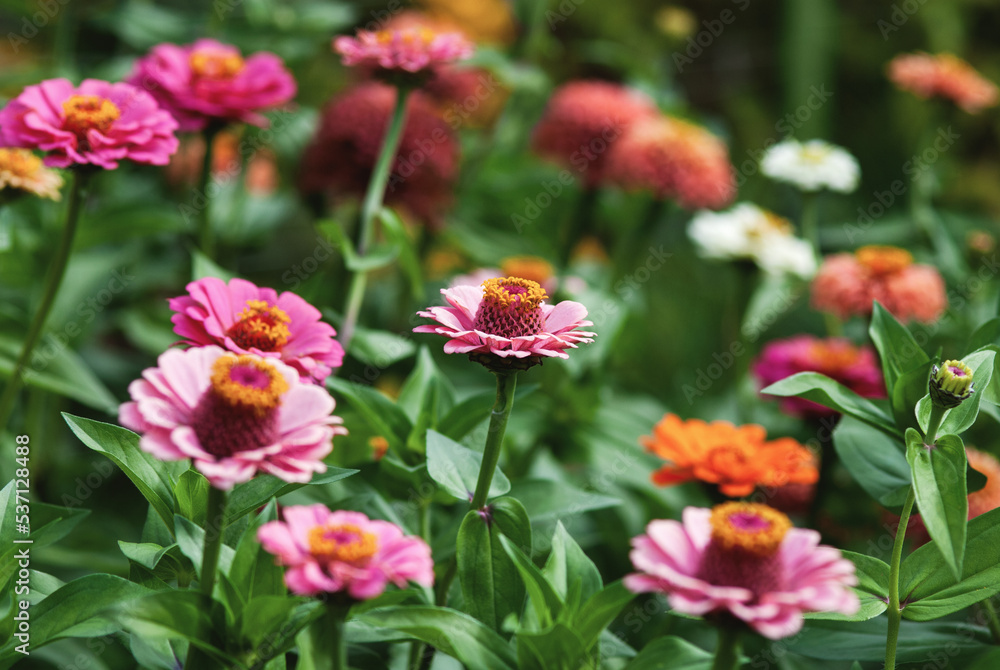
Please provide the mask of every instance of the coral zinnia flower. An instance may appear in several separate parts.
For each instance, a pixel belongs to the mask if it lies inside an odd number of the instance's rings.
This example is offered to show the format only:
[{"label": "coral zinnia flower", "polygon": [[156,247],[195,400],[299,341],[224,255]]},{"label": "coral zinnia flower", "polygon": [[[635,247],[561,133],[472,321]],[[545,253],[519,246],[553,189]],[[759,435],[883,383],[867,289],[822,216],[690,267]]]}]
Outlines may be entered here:
[{"label": "coral zinnia flower", "polygon": [[342,36],[336,38],[333,43],[334,50],[341,55],[343,64],[347,66],[360,66],[376,68],[386,71],[400,71],[414,73],[469,58],[474,51],[474,45],[458,32],[448,32],[440,33],[427,27],[371,31],[359,30],[356,37]]},{"label": "coral zinnia flower", "polygon": [[850,193],[856,189],[860,174],[860,168],[855,157],[842,148],[821,140],[813,140],[803,143],[793,140],[786,140],[769,148],[760,162],[761,172],[770,178],[791,184],[805,192],[814,192],[825,188],[844,193]]},{"label": "coral zinnia flower", "polygon": [[184,350],[172,349],[159,356],[158,367],[148,369],[128,387],[132,400],[121,405],[119,419],[124,426],[141,434],[140,448],[158,458],[169,461],[191,458],[195,468],[208,478],[212,485],[222,490],[248,480],[261,470],[289,482],[308,482],[314,473],[326,471],[322,459],[331,452],[333,435],[346,433],[340,418],[332,415],[336,402],[323,387],[301,383],[297,371],[279,361],[252,355],[237,355],[212,345]]},{"label": "coral zinnia flower", "polygon": [[983,109],[996,105],[1000,96],[996,85],[983,77],[968,63],[962,59],[948,53],[934,55],[920,52],[913,54],[903,54],[896,57],[889,63],[889,77],[898,88],[911,92],[921,98],[930,98],[936,96],[950,99],[969,113],[977,113]]},{"label": "coral zinnia flower", "polygon": [[[395,102],[396,91],[393,87],[377,82],[368,82],[343,93],[332,101],[323,113],[316,136],[305,151],[300,174],[300,188],[306,193],[328,193],[333,196],[345,194],[361,197],[365,192],[381,147]],[[437,114],[433,106],[420,91],[410,94],[404,128],[386,191],[386,202],[392,206],[400,206],[426,222],[437,223],[451,199],[452,184],[457,174],[459,146],[452,130]]]},{"label": "coral zinnia flower", "polygon": [[658,110],[652,101],[638,92],[610,82],[583,80],[568,83],[558,88],[553,94],[542,117],[535,128],[532,141],[534,151],[543,157],[579,172],[585,185],[591,189],[603,182],[610,146],[619,141],[630,125],[640,119],[658,116]]},{"label": "coral zinnia flower", "polygon": [[968,494],[969,514],[968,518],[971,519],[994,509],[1000,507],[1000,463],[994,456],[971,447],[966,447],[966,453],[969,466],[987,477],[986,483],[982,489]]},{"label": "coral zinnia flower", "polygon": [[[511,365],[515,367],[528,367],[541,362],[541,357],[569,358],[564,349],[576,348],[578,343],[591,343],[595,333],[576,329],[593,325],[586,317],[588,312],[582,304],[570,300],[553,305],[544,304],[547,294],[536,282],[514,277],[486,279],[481,286],[459,286],[441,290],[451,307],[431,307],[417,314],[422,317],[434,319],[438,324],[415,327],[413,332],[434,333],[450,338],[444,346],[445,353],[467,353],[485,365]],[[518,363],[511,360],[504,364],[501,359],[520,359]]]},{"label": "coral zinnia flower", "polygon": [[781,438],[766,442],[766,431],[762,426],[750,424],[737,427],[726,421],[707,423],[697,418],[684,421],[674,414],[667,414],[654,428],[652,436],[641,438],[640,442],[649,450],[669,462],[652,475],[652,479],[657,485],[668,486],[695,480],[717,485],[724,495],[736,497],[750,495],[756,486],[779,487],[791,484],[811,484],[817,482],[818,474],[813,453],[792,438]]},{"label": "coral zinnia flower", "polygon": [[125,83],[113,83],[91,79],[84,80],[76,89],[67,79],[52,79],[27,87],[0,112],[0,146],[36,149],[48,152],[44,159],[45,165],[56,167],[90,164],[106,169],[117,169],[119,160],[125,159],[145,164],[166,165],[179,144],[174,132],[178,124],[168,112],[160,108],[149,93]]},{"label": "coral zinnia flower", "polygon": [[345,591],[353,599],[364,600],[380,596],[390,581],[403,589],[409,580],[428,588],[434,584],[433,562],[429,546],[419,537],[405,536],[399,527],[387,521],[371,520],[362,513],[350,511],[330,511],[324,504],[306,506],[290,506],[283,509],[284,521],[273,521],[263,524],[258,531],[258,539],[265,550],[275,555],[279,564],[290,567],[285,574],[285,583],[293,593],[308,596]]},{"label": "coral zinnia flower", "polygon": [[217,344],[232,352],[279,359],[297,370],[304,381],[321,384],[331,372],[331,368],[341,366],[344,353],[343,348],[333,337],[336,333],[333,327],[320,321],[321,312],[291,291],[278,294],[275,290],[258,286],[248,281],[236,278],[227,284],[221,279],[209,277],[187,284],[188,295],[170,299],[168,304],[177,313],[172,316],[175,332],[184,338],[183,343],[195,346]]},{"label": "coral zinnia flower", "polygon": [[745,622],[758,633],[770,639],[777,639],[796,634],[803,625],[803,612],[817,611],[853,614],[860,608],[859,598],[850,587],[858,583],[854,565],[835,548],[819,544],[820,534],[814,530],[794,528],[787,516],[765,505],[748,503],[728,502],[709,509],[690,507],[684,509],[681,522],[670,520],[654,520],[647,525],[646,534],[632,539],[631,561],[638,572],[625,576],[625,586],[635,592],[658,592],[667,594],[671,608],[686,614],[700,616],[716,613],[727,613]]},{"label": "coral zinnia flower", "polygon": [[[752,371],[763,387],[800,372],[818,372],[837,381],[863,397],[878,398],[885,397],[883,377],[874,351],[868,346],[855,347],[849,340],[841,338],[819,338],[809,335],[798,335],[790,338],[769,342],[752,366]],[[789,414],[805,417],[835,416],[835,411],[813,402],[799,398],[786,398],[782,400],[782,409]]]},{"label": "coral zinnia flower", "polygon": [[651,191],[656,199],[676,199],[681,206],[690,209],[698,208],[719,209],[731,203],[736,191],[734,170],[729,160],[728,150],[721,140],[703,128],[678,119],[664,116],[640,120],[631,125],[619,140],[611,144],[607,161],[606,172],[608,180],[628,189]]},{"label": "coral zinnia flower", "polygon": [[182,131],[200,131],[212,120],[224,122],[240,121],[260,126],[267,126],[267,119],[258,113],[262,110],[280,105],[294,98],[297,89],[295,81],[278,56],[267,52],[256,53],[244,59],[236,47],[208,39],[200,39],[189,45],[160,44],[154,47],[147,56],[136,61],[128,82],[146,89],[176,118]]},{"label": "coral zinnia flower", "polygon": [[61,197],[60,190],[64,181],[57,171],[44,168],[42,160],[26,149],[12,149],[0,148],[0,192],[11,189],[58,201]]},{"label": "coral zinnia flower", "polygon": [[944,282],[936,269],[930,266],[914,264],[911,254],[903,249],[886,246],[868,246],[857,250],[854,254],[838,254],[825,258],[812,284],[812,305],[815,309],[831,312],[842,319],[855,315],[871,315],[873,301],[877,300],[900,321],[916,320],[926,323],[935,322],[948,306]]}]

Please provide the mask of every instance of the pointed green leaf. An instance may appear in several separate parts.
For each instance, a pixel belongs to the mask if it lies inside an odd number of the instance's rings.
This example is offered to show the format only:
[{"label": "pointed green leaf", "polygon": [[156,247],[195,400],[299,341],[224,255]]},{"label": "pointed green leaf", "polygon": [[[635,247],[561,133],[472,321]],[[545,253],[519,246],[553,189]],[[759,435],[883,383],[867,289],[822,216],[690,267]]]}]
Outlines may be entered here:
[{"label": "pointed green leaf", "polygon": [[[483,454],[468,448],[433,430],[427,430],[427,473],[450,494],[460,500],[471,501],[474,493],[483,459]],[[498,467],[491,482],[488,498],[500,496],[510,491],[510,482]]]},{"label": "pointed green leaf", "polygon": [[501,536],[500,540],[503,547],[514,563],[524,583],[534,611],[536,619],[542,628],[549,626],[553,621],[558,619],[562,614],[565,604],[552,585],[524,552],[506,537]]},{"label": "pointed green leaf", "polygon": [[706,651],[678,637],[662,637],[654,640],[645,646],[633,660],[626,666],[626,670],[708,670],[712,667],[713,655]]},{"label": "pointed green leaf", "polygon": [[227,525],[231,525],[245,515],[263,506],[273,498],[277,498],[306,486],[318,486],[338,481],[356,474],[359,470],[330,467],[324,472],[316,474],[308,484],[294,483],[289,483],[270,475],[258,475],[249,481],[234,487],[230,494],[226,512]]},{"label": "pointed green leaf", "polygon": [[854,589],[858,595],[861,605],[859,611],[851,615],[829,612],[813,612],[805,615],[807,619],[851,621],[866,621],[879,615],[887,609],[890,571],[890,566],[880,559],[844,550],[842,555],[854,563],[859,583]]},{"label": "pointed green leaf", "polygon": [[824,375],[814,372],[802,372],[783,379],[763,389],[760,393],[782,397],[798,397],[812,401],[862,421],[877,428],[891,436],[899,436],[900,432],[891,417],[877,405],[870,400],[860,396],[844,386]]},{"label": "pointed green leaf", "polygon": [[598,569],[569,534],[561,522],[557,522],[552,538],[551,551],[542,572],[564,600],[568,599],[569,595],[574,589],[578,590],[580,601],[585,601],[602,589],[603,582]]},{"label": "pointed green leaf", "polygon": [[921,367],[930,362],[929,357],[917,343],[910,331],[896,319],[892,314],[876,301],[873,306],[869,334],[879,354],[888,391],[891,397],[898,379],[905,374]]},{"label": "pointed green leaf", "polygon": [[890,436],[852,417],[844,416],[833,431],[833,443],[842,464],[865,491],[884,506],[898,509],[903,504],[910,485],[910,468],[899,439]]}]

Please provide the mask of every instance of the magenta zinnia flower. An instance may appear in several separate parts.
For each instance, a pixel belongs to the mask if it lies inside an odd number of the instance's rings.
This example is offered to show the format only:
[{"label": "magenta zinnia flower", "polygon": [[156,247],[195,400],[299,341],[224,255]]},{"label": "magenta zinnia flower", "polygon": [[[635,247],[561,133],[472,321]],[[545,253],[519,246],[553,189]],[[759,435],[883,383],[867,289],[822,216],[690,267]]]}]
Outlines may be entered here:
[{"label": "magenta zinnia flower", "polygon": [[359,30],[356,37],[342,36],[336,38],[333,43],[334,50],[341,55],[343,64],[347,66],[364,66],[390,71],[418,72],[445,64],[469,58],[474,50],[474,45],[459,32],[437,32],[424,26],[376,31]]},{"label": "magenta zinnia flower", "polygon": [[802,628],[804,611],[820,611],[852,614],[860,608],[859,598],[849,587],[858,584],[854,565],[835,548],[819,544],[820,534],[813,530],[793,528],[787,516],[765,505],[752,503],[727,502],[710,509],[688,507],[683,512],[683,523],[672,520],[653,520],[647,527],[647,534],[633,538],[630,558],[638,572],[625,577],[625,586],[635,592],[661,592],[667,594],[672,608],[682,613],[697,616],[726,612],[743,621],[761,635],[773,639],[790,636]]},{"label": "magenta zinnia flower", "polygon": [[[752,372],[764,387],[800,372],[818,372],[837,381],[863,397],[876,398],[885,397],[883,377],[875,353],[870,347],[853,345],[850,341],[842,338],[819,338],[809,335],[801,335],[768,343],[752,366]],[[836,415],[835,411],[813,402],[799,398],[783,398],[781,404],[784,411],[790,414],[808,418]]]},{"label": "magenta zinnia flower", "polygon": [[548,295],[537,282],[514,277],[487,279],[481,286],[458,286],[441,290],[451,307],[431,307],[417,315],[436,320],[438,324],[418,326],[414,331],[439,334],[450,338],[444,346],[445,353],[467,353],[476,360],[486,365],[504,364],[503,359],[522,359],[519,367],[528,367],[541,362],[542,357],[569,358],[564,349],[576,348],[578,343],[590,343],[595,333],[575,329],[593,325],[591,321],[585,320],[588,311],[581,303],[564,301],[554,305],[543,304]]},{"label": "magenta zinnia flower", "polygon": [[308,482],[313,474],[327,470],[322,459],[332,451],[332,439],[335,434],[346,434],[339,417],[331,415],[336,402],[323,387],[301,383],[297,371],[279,361],[252,355],[237,355],[212,345],[184,350],[172,349],[159,356],[157,368],[150,368],[128,388],[132,401],[121,405],[119,419],[124,426],[141,434],[139,448],[165,461],[192,459],[194,466],[218,489],[228,489],[262,471],[290,482]]},{"label": "magenta zinnia flower", "polygon": [[43,162],[48,166],[66,168],[74,165],[91,164],[106,169],[117,169],[119,160],[125,159],[145,164],[166,165],[179,144],[174,132],[178,124],[168,112],[160,108],[151,94],[127,84],[85,79],[77,89],[66,79],[51,79],[25,88],[23,92],[0,111],[0,146],[36,149],[48,152]]},{"label": "magenta zinnia flower", "polygon": [[419,537],[405,536],[399,527],[386,521],[370,519],[362,513],[347,511],[331,511],[321,503],[309,506],[291,506],[283,509],[284,521],[267,522],[258,531],[258,538],[265,550],[275,555],[279,564],[290,567],[285,574],[285,583],[292,592],[299,595],[313,595],[346,591],[349,596],[358,600],[371,599],[383,593],[390,581],[403,589],[409,580],[429,588],[434,581],[433,562],[429,546]]},{"label": "magenta zinnia flower", "polygon": [[258,112],[286,103],[295,96],[297,87],[294,79],[277,55],[266,52],[256,53],[244,59],[236,47],[208,39],[200,39],[189,45],[160,44],[154,47],[146,57],[137,60],[128,81],[151,91],[161,105],[170,111],[179,123],[182,131],[202,130],[211,120],[244,122],[266,127],[267,119]]},{"label": "magenta zinnia flower", "polygon": [[209,277],[187,284],[188,295],[170,299],[168,304],[176,313],[172,318],[175,332],[184,338],[183,343],[195,346],[217,344],[232,352],[279,359],[297,370],[303,380],[321,384],[331,372],[331,368],[341,366],[344,353],[343,348],[333,337],[336,333],[333,327],[320,321],[321,312],[292,292],[277,293],[274,289],[261,287],[242,279],[231,279],[228,285],[221,279]]}]

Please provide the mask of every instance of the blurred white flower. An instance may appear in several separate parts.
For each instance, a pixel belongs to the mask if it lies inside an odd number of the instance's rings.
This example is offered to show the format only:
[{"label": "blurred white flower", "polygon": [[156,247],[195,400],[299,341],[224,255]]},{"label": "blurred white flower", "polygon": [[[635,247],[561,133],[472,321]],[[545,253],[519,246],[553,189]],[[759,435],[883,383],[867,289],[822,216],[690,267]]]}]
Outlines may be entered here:
[{"label": "blurred white flower", "polygon": [[825,188],[844,193],[850,193],[856,189],[860,174],[860,170],[857,160],[845,149],[821,140],[813,140],[803,143],[793,140],[786,140],[768,149],[761,161],[761,170],[763,174],[773,179],[791,184],[804,191],[813,192]]}]

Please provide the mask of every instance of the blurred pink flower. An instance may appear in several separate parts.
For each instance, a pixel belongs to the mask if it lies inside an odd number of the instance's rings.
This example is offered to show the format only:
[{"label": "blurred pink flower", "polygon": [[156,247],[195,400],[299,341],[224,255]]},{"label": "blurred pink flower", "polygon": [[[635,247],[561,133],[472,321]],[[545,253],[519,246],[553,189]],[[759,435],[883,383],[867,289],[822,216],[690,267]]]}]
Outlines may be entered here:
[{"label": "blurred pink flower", "polygon": [[933,54],[919,53],[898,55],[889,63],[889,78],[898,88],[908,91],[921,98],[941,97],[949,99],[969,113],[977,113],[983,109],[996,105],[1000,96],[996,84],[982,77],[968,62],[949,53]]},{"label": "blurred pink flower", "polygon": [[258,532],[258,539],[265,550],[275,555],[278,563],[289,568],[285,574],[285,583],[293,593],[307,596],[345,591],[353,598],[363,601],[381,595],[390,581],[403,589],[410,580],[426,587],[432,586],[434,578],[433,563],[429,546],[419,537],[405,536],[399,527],[386,521],[369,519],[365,514],[349,511],[330,511],[324,504],[306,506],[290,506],[283,509],[284,521],[272,521],[262,525]]},{"label": "blurred pink flower", "polygon": [[291,291],[279,294],[274,290],[235,277],[227,284],[221,279],[209,277],[187,284],[188,295],[169,299],[169,306],[176,312],[172,317],[175,332],[183,338],[183,343],[195,346],[216,344],[236,353],[279,359],[297,370],[304,381],[322,384],[333,368],[341,366],[344,353],[343,348],[334,338],[336,332],[332,326],[321,321],[321,312]]},{"label": "blurred pink flower", "polygon": [[267,119],[258,112],[287,102],[295,96],[297,87],[294,79],[278,56],[267,52],[256,53],[244,59],[236,47],[208,39],[200,39],[189,45],[159,44],[146,56],[137,60],[128,79],[129,83],[147,89],[177,120],[182,131],[200,131],[212,120],[227,122],[238,121],[266,127]]},{"label": "blurred pink flower", "polygon": [[158,367],[148,369],[128,387],[132,400],[121,405],[119,419],[124,426],[141,434],[139,448],[164,461],[192,459],[194,467],[218,489],[228,489],[253,477],[258,472],[265,472],[289,482],[308,482],[314,474],[327,470],[322,459],[332,451],[335,434],[346,434],[339,417],[332,415],[336,403],[324,388],[299,382],[298,371],[274,359],[229,353],[214,345],[183,350],[172,349],[159,356]]},{"label": "blurred pink flower", "polygon": [[92,79],[84,80],[78,88],[65,79],[50,79],[25,88],[23,92],[0,111],[0,146],[36,149],[48,152],[44,159],[45,166],[57,167],[90,164],[106,169],[117,169],[119,160],[125,159],[144,164],[166,165],[178,146],[178,140],[174,133],[178,124],[169,113],[160,108],[149,93],[125,83],[113,83]]},{"label": "blurred pink flower", "polygon": [[[853,345],[849,340],[841,338],[819,338],[809,335],[799,335],[790,338],[769,342],[753,364],[752,371],[763,387],[800,372],[818,372],[837,381],[863,397],[876,398],[885,397],[884,382],[876,355],[870,347]],[[781,404],[784,412],[803,417],[819,417],[836,415],[835,411],[813,402],[799,398],[783,398]]]},{"label": "blurred pink flower", "polygon": [[820,534],[813,530],[793,528],[787,516],[765,505],[752,503],[728,502],[710,509],[684,508],[682,522],[671,520],[654,520],[647,526],[646,533],[633,539],[630,557],[637,572],[624,577],[625,586],[635,592],[659,592],[667,594],[671,607],[681,613],[698,616],[725,611],[745,622],[758,633],[770,639],[779,639],[795,634],[803,625],[803,611],[819,611],[852,614],[860,608],[859,598],[849,587],[858,584],[854,565],[834,547],[819,545]]},{"label": "blurred pink flower", "polygon": [[474,45],[459,32],[438,32],[426,27],[407,28],[372,31],[359,30],[356,37],[342,36],[336,38],[333,43],[334,50],[341,55],[343,64],[347,66],[359,66],[379,68],[390,71],[402,71],[413,73],[469,58],[474,51]]}]

